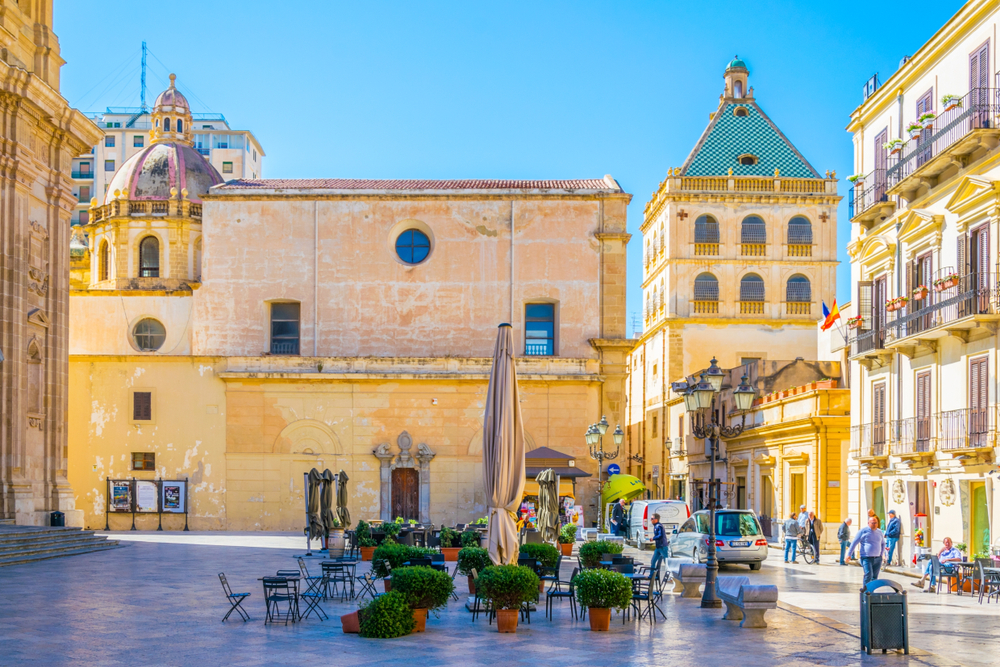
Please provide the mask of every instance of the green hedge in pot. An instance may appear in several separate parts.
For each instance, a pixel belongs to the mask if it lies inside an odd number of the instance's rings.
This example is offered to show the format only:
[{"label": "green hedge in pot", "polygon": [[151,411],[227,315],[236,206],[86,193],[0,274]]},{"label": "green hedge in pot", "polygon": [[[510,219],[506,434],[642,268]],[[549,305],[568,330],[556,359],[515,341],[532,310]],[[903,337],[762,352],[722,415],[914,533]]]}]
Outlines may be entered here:
[{"label": "green hedge in pot", "polygon": [[440,547],[447,548],[454,548],[460,546],[461,535],[453,528],[442,526],[439,534],[440,540]]},{"label": "green hedge in pot", "polygon": [[555,567],[558,561],[560,554],[559,550],[555,547],[549,544],[522,544],[519,549],[519,556],[529,556],[541,562],[542,566],[549,568]]},{"label": "green hedge in pot", "polygon": [[576,538],[577,526],[571,523],[563,526],[559,533],[557,540],[562,544],[571,544],[575,542]]},{"label": "green hedge in pot", "polygon": [[480,547],[480,532],[473,530],[467,530],[461,534],[461,547]]},{"label": "green hedge in pot", "polygon": [[414,622],[413,613],[404,596],[396,591],[391,592],[377,597],[366,604],[359,610],[360,636],[367,638],[394,638],[410,634],[414,628]]},{"label": "green hedge in pot", "polygon": [[393,570],[403,567],[405,563],[415,558],[428,558],[437,553],[434,549],[404,545],[395,543],[381,545],[374,550],[372,561],[372,572],[378,577],[385,577],[389,575],[382,561],[388,561]]},{"label": "green hedge in pot", "polygon": [[457,560],[459,571],[462,575],[470,576],[472,573],[472,569],[476,569],[477,573],[481,573],[488,567],[492,566],[488,551],[485,549],[477,547],[465,547],[459,551]]},{"label": "green hedge in pot", "polygon": [[477,594],[482,598],[492,603],[494,609],[519,609],[523,602],[534,600],[538,596],[539,578],[530,568],[514,565],[488,566],[479,576],[477,583]]},{"label": "green hedge in pot", "polygon": [[580,546],[579,551],[579,556],[584,567],[589,568],[597,567],[605,553],[619,554],[623,552],[623,547],[620,543],[607,541],[599,541],[595,542],[587,542]]},{"label": "green hedge in pot", "polygon": [[402,594],[411,608],[420,609],[435,609],[445,606],[454,589],[454,583],[448,574],[425,566],[394,568],[392,575],[392,591]]},{"label": "green hedge in pot", "polygon": [[632,588],[631,581],[620,573],[612,571],[599,569],[588,569],[578,574],[574,580],[578,601],[583,607],[592,608],[610,608],[623,609],[631,604],[632,598]]}]

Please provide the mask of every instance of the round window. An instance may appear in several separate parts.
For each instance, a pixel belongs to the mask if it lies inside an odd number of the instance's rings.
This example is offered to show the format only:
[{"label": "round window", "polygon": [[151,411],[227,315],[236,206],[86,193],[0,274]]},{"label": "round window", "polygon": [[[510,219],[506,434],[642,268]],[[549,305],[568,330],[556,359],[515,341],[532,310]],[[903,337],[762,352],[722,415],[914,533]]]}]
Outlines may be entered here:
[{"label": "round window", "polygon": [[165,328],[158,320],[147,318],[138,322],[133,329],[133,339],[137,348],[143,351],[151,352],[156,351],[162,346],[165,340]]},{"label": "round window", "polygon": [[404,263],[411,264],[418,264],[428,257],[430,250],[430,241],[427,235],[421,231],[416,229],[408,229],[400,234],[396,240],[395,247],[397,255]]}]

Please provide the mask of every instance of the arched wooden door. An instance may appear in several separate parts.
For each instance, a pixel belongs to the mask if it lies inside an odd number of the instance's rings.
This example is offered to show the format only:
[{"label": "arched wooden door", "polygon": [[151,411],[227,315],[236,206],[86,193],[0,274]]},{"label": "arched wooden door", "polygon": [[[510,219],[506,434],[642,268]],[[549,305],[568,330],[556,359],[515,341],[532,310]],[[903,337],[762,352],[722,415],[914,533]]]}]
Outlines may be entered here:
[{"label": "arched wooden door", "polygon": [[419,474],[416,469],[408,468],[397,468],[392,471],[392,498],[391,503],[392,511],[390,519],[401,517],[405,520],[419,520]]}]

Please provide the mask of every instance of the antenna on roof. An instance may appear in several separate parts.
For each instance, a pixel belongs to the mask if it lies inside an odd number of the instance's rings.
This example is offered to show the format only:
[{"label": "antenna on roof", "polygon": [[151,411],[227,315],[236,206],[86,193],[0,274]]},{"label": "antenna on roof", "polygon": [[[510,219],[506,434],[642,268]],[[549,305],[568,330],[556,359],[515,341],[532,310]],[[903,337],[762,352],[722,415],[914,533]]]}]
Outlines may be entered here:
[{"label": "antenna on roof", "polygon": [[141,109],[143,113],[147,111],[146,96],[146,76],[147,54],[147,48],[146,43],[144,40],[142,43],[141,72]]}]

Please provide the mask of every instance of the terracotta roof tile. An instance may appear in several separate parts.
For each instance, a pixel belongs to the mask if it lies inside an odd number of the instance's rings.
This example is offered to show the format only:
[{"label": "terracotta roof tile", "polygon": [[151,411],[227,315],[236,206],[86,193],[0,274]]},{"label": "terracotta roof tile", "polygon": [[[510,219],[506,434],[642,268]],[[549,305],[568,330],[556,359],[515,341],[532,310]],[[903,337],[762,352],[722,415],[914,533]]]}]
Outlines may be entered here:
[{"label": "terracotta roof tile", "polygon": [[230,181],[215,188],[216,191],[239,190],[392,190],[406,191],[415,190],[617,190],[621,189],[617,186],[611,186],[606,179],[537,180],[501,180],[479,179],[445,180],[382,180],[360,179],[241,179]]}]

